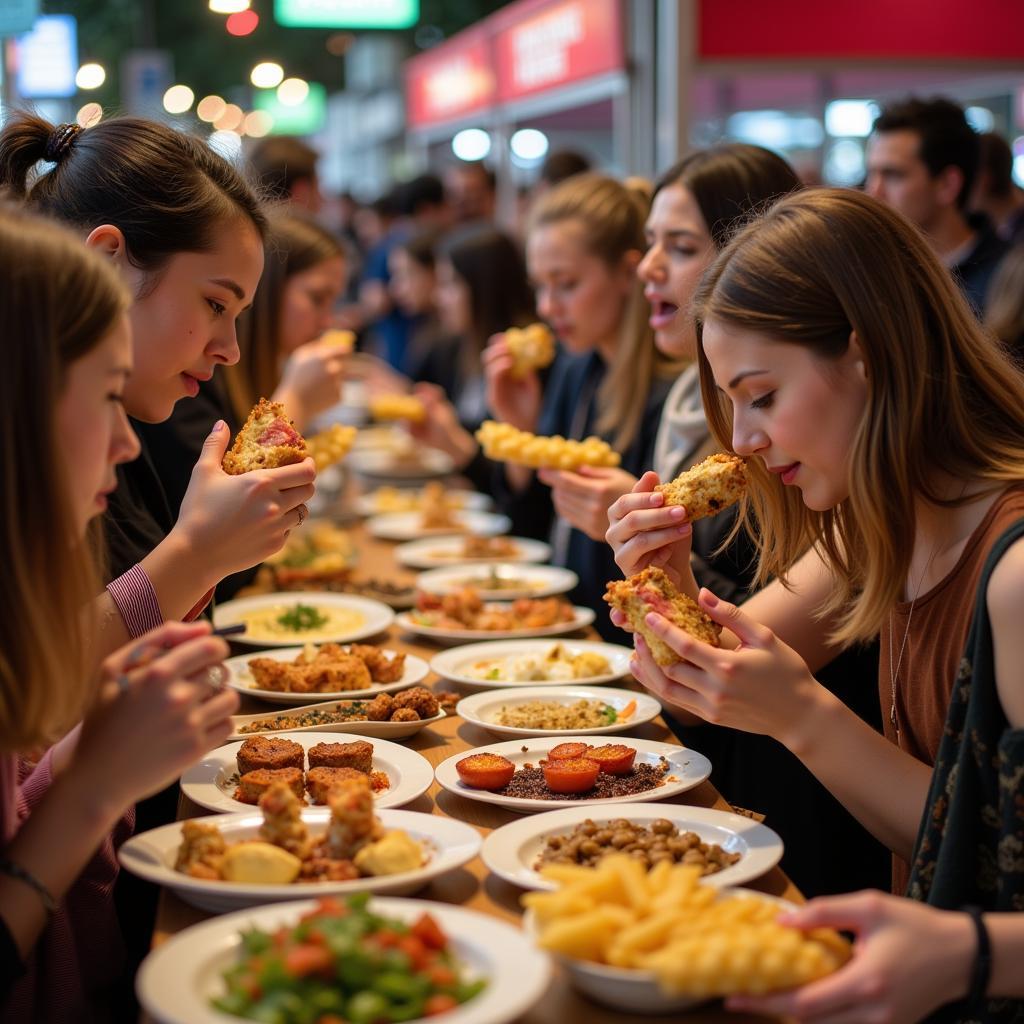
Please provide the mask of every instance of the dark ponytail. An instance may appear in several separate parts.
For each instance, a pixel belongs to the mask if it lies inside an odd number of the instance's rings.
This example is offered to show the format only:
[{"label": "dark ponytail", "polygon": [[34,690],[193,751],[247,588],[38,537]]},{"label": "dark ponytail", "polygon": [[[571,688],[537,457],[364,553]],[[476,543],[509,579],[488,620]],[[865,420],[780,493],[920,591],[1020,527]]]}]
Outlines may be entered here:
[{"label": "dark ponytail", "polygon": [[[26,112],[16,112],[0,132],[0,186],[10,197],[24,198],[29,206],[85,231],[103,224],[113,224],[124,234],[129,262],[146,272],[158,271],[175,253],[208,251],[215,228],[226,219],[241,217],[251,222],[263,238],[267,226],[257,194],[238,171],[197,138],[153,121],[137,118],[114,118],[77,133],[53,126],[44,119]],[[29,181],[38,162],[55,159],[54,167]]]}]

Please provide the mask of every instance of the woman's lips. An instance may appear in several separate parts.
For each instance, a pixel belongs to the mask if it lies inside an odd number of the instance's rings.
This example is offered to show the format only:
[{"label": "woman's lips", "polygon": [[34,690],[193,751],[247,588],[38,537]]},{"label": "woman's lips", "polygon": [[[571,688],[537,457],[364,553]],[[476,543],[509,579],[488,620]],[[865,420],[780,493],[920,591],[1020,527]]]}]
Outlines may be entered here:
[{"label": "woman's lips", "polygon": [[659,300],[651,300],[652,310],[649,319],[650,326],[657,331],[665,328],[672,324],[678,311],[677,305]]},{"label": "woman's lips", "polygon": [[770,473],[774,473],[779,475],[783,483],[787,485],[792,483],[801,465],[798,461],[790,464],[772,467],[767,467]]},{"label": "woman's lips", "polygon": [[184,384],[185,389],[188,396],[193,398],[197,396],[199,392],[199,380],[195,377],[188,373],[183,373],[179,374]]}]

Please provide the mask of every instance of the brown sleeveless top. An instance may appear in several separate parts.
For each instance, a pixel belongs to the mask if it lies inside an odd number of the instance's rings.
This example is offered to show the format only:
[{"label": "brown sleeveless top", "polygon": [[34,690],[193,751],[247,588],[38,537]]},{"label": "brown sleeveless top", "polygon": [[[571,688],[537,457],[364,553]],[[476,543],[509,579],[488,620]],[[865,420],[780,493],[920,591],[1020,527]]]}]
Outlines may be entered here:
[{"label": "brown sleeveless top", "polygon": [[[897,733],[892,721],[893,705],[899,726],[898,746],[916,758],[933,767],[944,729],[951,692],[963,654],[975,603],[981,572],[992,546],[1008,527],[1024,517],[1024,483],[1011,485],[993,503],[986,516],[970,536],[954,569],[935,586],[916,600],[895,686],[895,701],[890,670],[890,649],[893,667],[899,660],[899,651],[906,631],[911,602],[898,602],[882,628],[880,639],[879,691],[884,732],[888,740],[897,743]],[[902,894],[909,879],[909,866],[901,858],[893,857],[893,891]]]}]

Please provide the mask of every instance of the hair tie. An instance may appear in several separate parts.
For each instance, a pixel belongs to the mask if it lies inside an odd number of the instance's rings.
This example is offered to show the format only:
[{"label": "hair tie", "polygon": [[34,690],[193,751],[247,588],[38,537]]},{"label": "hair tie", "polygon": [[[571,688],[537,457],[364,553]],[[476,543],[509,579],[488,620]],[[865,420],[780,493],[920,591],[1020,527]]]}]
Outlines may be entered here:
[{"label": "hair tie", "polygon": [[47,139],[44,155],[44,159],[50,162],[59,163],[70,149],[82,129],[80,125],[73,123],[65,123],[56,127]]}]

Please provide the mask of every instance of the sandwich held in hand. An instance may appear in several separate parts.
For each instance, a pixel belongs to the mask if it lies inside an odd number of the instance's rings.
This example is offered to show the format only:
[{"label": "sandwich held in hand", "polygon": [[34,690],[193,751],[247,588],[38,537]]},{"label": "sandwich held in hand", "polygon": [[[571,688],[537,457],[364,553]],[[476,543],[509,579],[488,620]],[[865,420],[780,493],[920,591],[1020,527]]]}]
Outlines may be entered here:
[{"label": "sandwich held in hand", "polygon": [[231,449],[225,455],[221,466],[228,474],[236,475],[260,469],[275,468],[303,461],[308,456],[305,440],[287,415],[282,404],[261,398],[250,413],[246,422],[237,435]]},{"label": "sandwich held in hand", "polygon": [[554,336],[547,326],[541,323],[534,323],[525,328],[509,328],[505,333],[505,341],[514,361],[512,372],[515,377],[522,378],[529,372],[546,367],[555,359],[555,345]]},{"label": "sandwich held in hand", "polygon": [[744,461],[740,457],[717,452],[669,482],[656,486],[655,491],[664,494],[665,506],[685,506],[689,522],[717,514],[735,503],[743,496],[747,483]]},{"label": "sandwich held in hand", "polygon": [[649,613],[656,612],[696,639],[718,648],[722,627],[709,618],[696,602],[679,591],[662,568],[649,567],[624,580],[611,581],[607,585],[604,599],[610,606],[626,615],[630,629],[642,636],[658,665],[666,668],[683,660],[671,647],[653,633],[645,620]]}]

